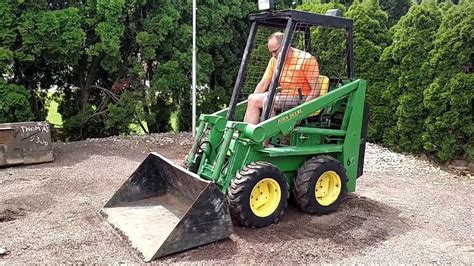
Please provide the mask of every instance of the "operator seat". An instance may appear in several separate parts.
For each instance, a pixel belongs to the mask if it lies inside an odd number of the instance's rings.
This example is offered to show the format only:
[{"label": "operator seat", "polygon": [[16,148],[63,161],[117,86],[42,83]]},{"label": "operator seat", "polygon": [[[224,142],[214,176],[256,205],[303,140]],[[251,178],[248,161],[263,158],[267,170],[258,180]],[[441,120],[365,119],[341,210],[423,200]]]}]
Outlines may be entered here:
[{"label": "operator seat", "polygon": [[[318,83],[320,86],[320,93],[318,97],[319,97],[323,96],[327,94],[329,89],[329,79],[327,76],[319,75],[318,80],[319,78]],[[309,116],[317,116],[321,111],[322,110],[318,110]]]}]

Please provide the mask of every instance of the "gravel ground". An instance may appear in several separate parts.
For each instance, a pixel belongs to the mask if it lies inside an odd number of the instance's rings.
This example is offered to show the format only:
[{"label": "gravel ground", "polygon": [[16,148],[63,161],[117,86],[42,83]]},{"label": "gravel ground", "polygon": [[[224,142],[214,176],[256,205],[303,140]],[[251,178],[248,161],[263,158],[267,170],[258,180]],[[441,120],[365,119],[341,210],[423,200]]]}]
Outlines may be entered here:
[{"label": "gravel ground", "polygon": [[[368,144],[365,165],[365,173],[357,182],[357,192],[349,195],[337,212],[320,217],[308,215],[299,211],[291,202],[280,223],[261,229],[249,229],[236,226],[231,238],[185,252],[160,259],[155,262],[230,263],[388,263],[474,264],[474,221],[472,217],[474,201],[474,178],[467,173],[449,171],[417,157],[395,153],[376,145]],[[68,143],[54,143],[56,161],[51,163],[0,169],[0,264],[25,263],[141,263],[141,259],[101,216],[98,211],[147,155],[151,151],[156,151],[177,162],[181,162],[192,144],[190,134],[159,134],[148,136],[115,137]]]}]

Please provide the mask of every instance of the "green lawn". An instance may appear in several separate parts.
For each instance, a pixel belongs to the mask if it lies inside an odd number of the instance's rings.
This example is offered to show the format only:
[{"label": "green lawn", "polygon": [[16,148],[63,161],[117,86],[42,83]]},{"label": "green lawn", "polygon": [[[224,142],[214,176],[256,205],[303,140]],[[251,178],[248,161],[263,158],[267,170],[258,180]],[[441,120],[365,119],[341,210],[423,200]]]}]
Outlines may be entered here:
[{"label": "green lawn", "polygon": [[172,130],[172,131],[177,132],[178,130],[178,111],[174,111],[173,113],[172,111],[170,118],[170,122]]},{"label": "green lawn", "polygon": [[[133,123],[129,125],[129,129],[131,130],[131,134],[134,134],[141,135],[145,134],[145,132],[139,124],[137,124]],[[147,131],[148,131],[148,129],[146,121],[142,121],[142,123]]]},{"label": "green lawn", "polygon": [[[48,113],[46,119],[47,121],[55,126],[62,127],[63,122],[62,119],[61,115],[58,111],[58,102],[52,99],[49,106],[48,111]],[[51,95],[50,93],[49,97]]]}]

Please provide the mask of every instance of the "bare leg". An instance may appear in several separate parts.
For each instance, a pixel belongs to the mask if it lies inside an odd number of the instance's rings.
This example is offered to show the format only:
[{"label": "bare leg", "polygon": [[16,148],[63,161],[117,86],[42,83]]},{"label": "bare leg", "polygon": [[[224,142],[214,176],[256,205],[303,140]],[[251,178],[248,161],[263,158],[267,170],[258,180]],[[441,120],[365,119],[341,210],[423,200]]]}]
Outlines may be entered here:
[{"label": "bare leg", "polygon": [[258,124],[260,121],[260,117],[266,95],[265,93],[254,93],[256,94],[251,94],[248,99],[248,103],[244,121],[250,124]]}]

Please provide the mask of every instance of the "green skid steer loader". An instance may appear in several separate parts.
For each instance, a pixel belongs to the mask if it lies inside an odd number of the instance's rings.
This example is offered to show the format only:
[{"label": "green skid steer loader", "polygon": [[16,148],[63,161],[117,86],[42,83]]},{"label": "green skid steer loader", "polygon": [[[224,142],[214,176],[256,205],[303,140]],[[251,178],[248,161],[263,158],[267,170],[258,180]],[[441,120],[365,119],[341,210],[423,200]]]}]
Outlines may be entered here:
[{"label": "green skid steer loader", "polygon": [[[334,211],[345,197],[346,193],[355,191],[356,179],[362,175],[368,120],[368,106],[365,101],[366,81],[354,78],[352,21],[332,13],[324,15],[291,10],[266,12],[250,15],[251,26],[229,107],[212,114],[204,114],[200,116],[194,143],[183,167],[177,165],[158,154],[152,152],[106,204],[101,211],[111,225],[120,232],[143,257],[147,261],[229,237],[232,232],[233,221],[247,227],[258,228],[275,223],[283,213],[291,192],[296,203],[304,212],[320,215]],[[307,52],[318,57],[320,73],[331,77],[319,76],[320,96],[293,106],[274,111],[274,99],[280,92],[280,78],[285,70],[286,55],[291,48]],[[284,35],[276,60],[276,64],[259,124],[243,123],[247,104],[246,100],[264,73],[269,57],[267,46],[268,35],[276,31],[283,31]],[[329,60],[325,48],[334,52]]]}]

